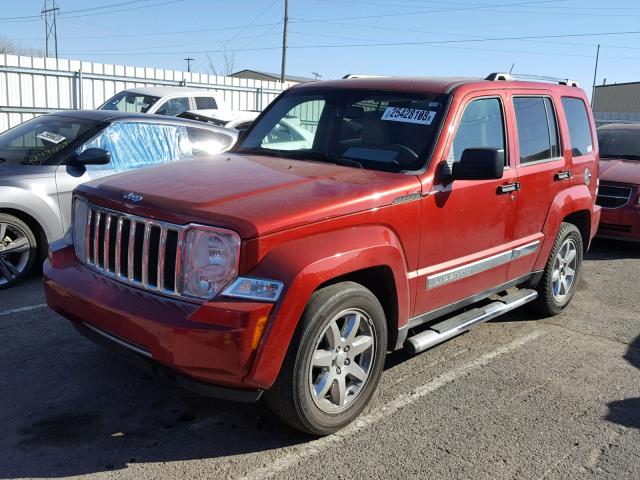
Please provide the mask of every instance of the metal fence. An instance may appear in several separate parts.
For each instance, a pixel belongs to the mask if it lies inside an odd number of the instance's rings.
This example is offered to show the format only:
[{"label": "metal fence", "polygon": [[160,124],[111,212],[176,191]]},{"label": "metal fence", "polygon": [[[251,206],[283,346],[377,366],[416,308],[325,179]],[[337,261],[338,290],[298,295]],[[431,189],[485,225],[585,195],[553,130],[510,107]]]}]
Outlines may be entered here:
[{"label": "metal fence", "polygon": [[94,109],[116,93],[127,88],[150,86],[183,86],[213,91],[222,96],[230,108],[238,110],[261,110],[289,85],[280,83],[163,69],[98,63],[63,59],[30,57],[10,55],[0,55],[0,132],[41,114],[56,110],[75,109]]}]

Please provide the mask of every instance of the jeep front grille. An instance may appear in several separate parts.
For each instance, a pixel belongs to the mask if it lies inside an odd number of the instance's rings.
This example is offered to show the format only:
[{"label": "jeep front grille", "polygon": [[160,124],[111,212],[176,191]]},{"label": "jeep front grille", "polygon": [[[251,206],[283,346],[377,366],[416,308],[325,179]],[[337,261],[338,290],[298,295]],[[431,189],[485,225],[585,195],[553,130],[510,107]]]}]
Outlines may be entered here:
[{"label": "jeep front grille", "polygon": [[624,206],[629,203],[633,190],[629,187],[610,185],[601,183],[598,190],[598,194],[596,203],[604,208],[619,208]]},{"label": "jeep front grille", "polygon": [[86,237],[86,264],[101,273],[127,283],[150,290],[170,295],[179,295],[180,255],[180,246],[184,231],[183,227],[110,210],[93,205],[88,205]]}]

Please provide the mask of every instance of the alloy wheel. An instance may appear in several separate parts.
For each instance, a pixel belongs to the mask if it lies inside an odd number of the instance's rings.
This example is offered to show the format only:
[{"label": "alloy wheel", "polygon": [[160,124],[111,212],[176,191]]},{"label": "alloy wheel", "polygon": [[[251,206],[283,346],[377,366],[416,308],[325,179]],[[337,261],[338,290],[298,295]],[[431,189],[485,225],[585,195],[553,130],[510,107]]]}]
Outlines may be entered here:
[{"label": "alloy wheel", "polygon": [[563,303],[571,292],[576,280],[577,263],[578,259],[577,250],[577,246],[573,239],[569,238],[561,245],[555,259],[552,274],[552,295],[556,302]]},{"label": "alloy wheel", "polygon": [[31,246],[26,232],[17,226],[9,223],[0,223],[0,285],[7,284],[25,271],[28,266],[31,253]]},{"label": "alloy wheel", "polygon": [[349,309],[341,312],[328,323],[318,338],[313,354],[309,371],[309,385],[312,397],[317,407],[325,413],[337,413],[345,410],[358,397],[367,381],[372,368],[375,349],[375,340],[371,319],[364,311],[357,309]]}]

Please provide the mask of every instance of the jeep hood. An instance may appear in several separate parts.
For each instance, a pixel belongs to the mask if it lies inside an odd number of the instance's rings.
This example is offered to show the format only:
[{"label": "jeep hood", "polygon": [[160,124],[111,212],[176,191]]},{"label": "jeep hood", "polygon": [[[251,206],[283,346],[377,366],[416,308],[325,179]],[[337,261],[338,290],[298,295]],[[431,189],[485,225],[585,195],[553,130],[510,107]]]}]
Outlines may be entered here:
[{"label": "jeep hood", "polygon": [[612,159],[600,159],[600,180],[604,181],[631,184],[640,185],[640,160]]},{"label": "jeep hood", "polygon": [[[184,161],[103,178],[85,184],[77,188],[92,201],[120,211],[180,224],[195,222],[234,229],[245,239],[328,219],[388,205],[406,195],[419,192],[422,185],[416,176],[381,172],[317,162],[262,156],[245,156],[237,154],[224,154],[213,158]],[[131,192],[143,198],[135,203],[122,197]]]}]

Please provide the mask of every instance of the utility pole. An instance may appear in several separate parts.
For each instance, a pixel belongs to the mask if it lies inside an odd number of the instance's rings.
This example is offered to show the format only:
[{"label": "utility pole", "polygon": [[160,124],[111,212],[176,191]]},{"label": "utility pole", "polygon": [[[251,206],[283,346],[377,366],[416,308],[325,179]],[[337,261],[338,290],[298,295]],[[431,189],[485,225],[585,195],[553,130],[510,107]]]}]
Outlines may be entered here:
[{"label": "utility pole", "polygon": [[191,72],[191,62],[195,60],[194,58],[189,57],[182,59],[185,60],[187,63],[187,72]]},{"label": "utility pole", "polygon": [[288,15],[288,0],[284,0],[284,11],[283,34],[282,57],[280,82],[285,83],[286,62],[287,42]]},{"label": "utility pole", "polygon": [[322,75],[317,72],[311,72],[311,73],[315,78],[317,80],[320,78],[322,78]]},{"label": "utility pole", "polygon": [[594,104],[595,90],[595,89],[597,78],[598,62],[599,58],[600,44],[598,44],[597,47],[596,59],[595,63],[594,74],[592,90],[591,105],[592,108]]},{"label": "utility pole", "polygon": [[44,21],[45,31],[45,56],[49,58],[49,43],[51,37],[53,39],[55,56],[56,60],[58,56],[57,27],[57,14],[59,11],[55,0],[44,0],[43,7],[41,13],[41,17]]}]

